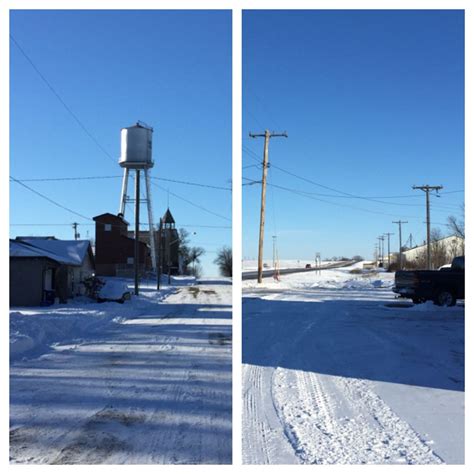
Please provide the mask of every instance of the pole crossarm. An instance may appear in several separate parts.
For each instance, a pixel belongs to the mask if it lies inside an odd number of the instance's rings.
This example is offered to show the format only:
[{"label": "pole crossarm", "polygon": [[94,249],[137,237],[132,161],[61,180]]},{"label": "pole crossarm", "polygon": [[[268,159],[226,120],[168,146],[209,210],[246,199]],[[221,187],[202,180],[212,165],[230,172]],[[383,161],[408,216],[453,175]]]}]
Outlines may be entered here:
[{"label": "pole crossarm", "polygon": [[283,137],[288,138],[287,132],[286,131],[278,133],[276,132],[271,132],[268,130],[267,130],[263,133],[253,133],[249,132],[249,137],[254,138],[261,137],[265,137],[268,135],[270,138],[275,137]]}]

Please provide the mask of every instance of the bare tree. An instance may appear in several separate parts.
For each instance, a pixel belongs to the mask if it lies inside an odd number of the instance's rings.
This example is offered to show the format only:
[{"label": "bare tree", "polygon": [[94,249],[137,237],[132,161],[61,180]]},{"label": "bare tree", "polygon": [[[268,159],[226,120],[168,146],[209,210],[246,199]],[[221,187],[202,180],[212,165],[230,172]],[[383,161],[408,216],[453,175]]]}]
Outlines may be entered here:
[{"label": "bare tree", "polygon": [[179,229],[179,254],[182,260],[182,270],[184,274],[190,274],[199,277],[198,273],[200,274],[202,271],[201,267],[199,266],[200,258],[205,252],[204,248],[198,247],[191,247],[189,244],[189,232],[185,229]]},{"label": "bare tree", "polygon": [[460,218],[457,217],[452,215],[448,217],[447,222],[448,220],[448,226],[454,235],[460,238],[465,239],[465,224],[464,217],[465,211],[465,207],[464,203],[461,207],[462,213],[462,217]]},{"label": "bare tree", "polygon": [[191,275],[193,275],[197,277],[199,277],[202,272],[202,270],[199,264],[201,255],[204,255],[205,251],[202,247],[193,247],[189,248],[189,260],[188,265],[192,264],[192,268],[190,270]]},{"label": "bare tree", "polygon": [[431,238],[430,236],[431,244],[431,257],[433,268],[438,268],[446,263],[450,263],[449,260],[448,249],[443,241],[444,237],[440,229],[438,228],[433,228],[431,231]]},{"label": "bare tree", "polygon": [[232,248],[225,246],[218,251],[217,256],[214,262],[219,268],[220,272],[222,276],[232,277]]}]

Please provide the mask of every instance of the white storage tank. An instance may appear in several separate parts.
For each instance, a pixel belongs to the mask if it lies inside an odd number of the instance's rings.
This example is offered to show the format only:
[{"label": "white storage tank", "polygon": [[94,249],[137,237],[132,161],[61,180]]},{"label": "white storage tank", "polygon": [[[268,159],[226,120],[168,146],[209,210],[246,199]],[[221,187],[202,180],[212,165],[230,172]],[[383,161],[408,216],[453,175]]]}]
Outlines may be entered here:
[{"label": "white storage tank", "polygon": [[121,131],[121,156],[119,162],[120,166],[124,168],[139,169],[151,168],[154,165],[152,157],[152,138],[153,128],[142,125],[139,121],[137,124],[130,127],[123,128]]}]

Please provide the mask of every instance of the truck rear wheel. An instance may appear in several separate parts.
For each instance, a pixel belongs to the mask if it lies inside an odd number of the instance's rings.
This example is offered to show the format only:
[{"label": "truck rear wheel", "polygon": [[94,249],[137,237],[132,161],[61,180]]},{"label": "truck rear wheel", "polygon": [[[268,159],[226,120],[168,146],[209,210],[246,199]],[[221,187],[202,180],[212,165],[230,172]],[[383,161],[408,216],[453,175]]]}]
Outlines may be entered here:
[{"label": "truck rear wheel", "polygon": [[450,307],[455,305],[456,303],[456,298],[453,292],[449,290],[440,290],[437,294],[435,298],[434,303],[439,306],[446,306]]}]

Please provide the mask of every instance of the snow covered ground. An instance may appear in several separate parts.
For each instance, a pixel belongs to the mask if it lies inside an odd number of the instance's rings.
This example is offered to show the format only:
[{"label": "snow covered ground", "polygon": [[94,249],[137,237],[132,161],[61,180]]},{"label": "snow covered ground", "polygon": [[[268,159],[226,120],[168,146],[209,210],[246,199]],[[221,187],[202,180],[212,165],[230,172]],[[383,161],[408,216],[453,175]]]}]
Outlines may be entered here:
[{"label": "snow covered ground", "polygon": [[361,263],[350,268],[281,276],[280,283],[267,278],[261,286],[253,281],[244,282],[243,315],[243,462],[247,464],[330,464],[339,463],[362,464],[460,464],[464,462],[464,307],[440,308],[430,303],[414,306],[403,300],[396,300],[392,290],[393,274],[364,272],[356,273]]},{"label": "snow covered ground", "polygon": [[123,303],[92,303],[85,299],[72,300],[69,304],[40,308],[11,308],[10,424],[10,463],[85,464],[163,464],[231,463],[231,283],[226,280],[213,280],[198,282],[181,280],[178,287],[165,287],[159,294],[151,284],[143,289],[141,295]]}]

